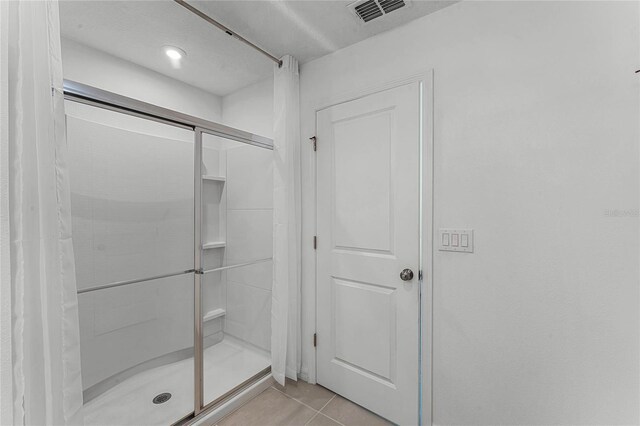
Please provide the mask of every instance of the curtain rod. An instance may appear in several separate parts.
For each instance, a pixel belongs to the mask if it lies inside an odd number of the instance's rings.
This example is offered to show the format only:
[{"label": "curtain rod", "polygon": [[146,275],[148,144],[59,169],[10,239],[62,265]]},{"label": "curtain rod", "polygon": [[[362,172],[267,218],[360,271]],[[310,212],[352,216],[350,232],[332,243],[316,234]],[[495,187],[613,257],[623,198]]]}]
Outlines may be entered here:
[{"label": "curtain rod", "polygon": [[261,48],[257,46],[241,36],[220,23],[201,11],[187,3],[185,0],[174,0],[175,2],[203,19],[229,35],[251,47],[266,56],[273,61],[278,64],[278,68],[282,66],[282,61]]}]

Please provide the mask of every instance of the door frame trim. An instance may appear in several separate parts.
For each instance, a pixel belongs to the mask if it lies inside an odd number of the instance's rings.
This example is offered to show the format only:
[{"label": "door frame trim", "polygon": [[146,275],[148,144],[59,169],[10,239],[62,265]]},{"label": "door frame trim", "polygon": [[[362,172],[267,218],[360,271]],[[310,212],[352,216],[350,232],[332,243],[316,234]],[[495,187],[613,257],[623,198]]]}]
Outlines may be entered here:
[{"label": "door frame trim", "polygon": [[[406,77],[378,84],[320,101],[313,108],[315,132],[317,134],[317,113],[324,109],[407,84],[418,82],[422,88],[421,99],[422,125],[421,140],[422,144],[421,175],[421,229],[422,255],[420,261],[423,274],[420,291],[420,372],[420,387],[418,394],[421,410],[419,417],[421,426],[432,425],[432,370],[433,308],[432,303],[433,283],[434,193],[433,189],[434,169],[433,159],[434,145],[434,72],[432,68]],[[303,244],[302,262],[303,266],[302,282],[312,282],[312,288],[308,285],[302,287],[312,291],[302,301],[304,314],[302,334],[302,345],[311,348],[307,354],[308,370],[300,375],[310,383],[316,383],[317,373],[317,359],[312,337],[316,331],[317,325],[317,252],[313,248],[309,249]],[[307,163],[312,169],[309,174],[314,181],[308,183],[308,191],[304,191],[313,201],[313,206],[309,206],[309,212],[314,215],[310,220],[313,229],[303,229],[302,241],[311,242],[317,231],[317,156],[311,147],[308,151],[313,159]]]}]

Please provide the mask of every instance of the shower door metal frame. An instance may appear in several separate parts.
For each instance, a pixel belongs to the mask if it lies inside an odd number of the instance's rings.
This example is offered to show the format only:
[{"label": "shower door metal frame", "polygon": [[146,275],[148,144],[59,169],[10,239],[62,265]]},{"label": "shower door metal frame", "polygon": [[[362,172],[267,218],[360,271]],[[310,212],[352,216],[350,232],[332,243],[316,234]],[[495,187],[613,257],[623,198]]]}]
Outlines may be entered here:
[{"label": "shower door metal frame", "polygon": [[[64,96],[66,100],[77,102],[193,131],[194,135],[194,269],[156,276],[105,284],[76,291],[80,294],[116,287],[129,285],[154,279],[194,273],[194,401],[193,412],[175,423],[180,425],[191,421],[201,413],[211,411],[221,404],[271,373],[270,367],[259,372],[251,378],[241,383],[220,397],[205,405],[204,400],[203,320],[202,313],[202,277],[204,273],[248,265],[246,264],[224,266],[203,272],[202,256],[202,137],[204,133],[267,149],[273,150],[273,140],[265,137],[185,114],[73,81],[65,79],[63,85]],[[261,259],[251,263],[266,261],[271,259]]]},{"label": "shower door metal frame", "polygon": [[[196,154],[194,172],[195,204],[201,206],[196,211],[196,237],[194,241],[196,250],[195,263],[195,288],[196,294],[200,295],[202,287],[202,277],[208,273],[222,271],[256,264],[272,260],[273,258],[263,258],[232,265],[226,265],[205,270],[202,260],[202,185],[202,158],[203,138],[204,134],[230,139],[267,149],[273,150],[273,140],[257,136],[261,139],[260,143],[251,143],[231,137],[219,130],[201,127],[194,127]],[[195,394],[196,406],[194,410],[195,416],[203,412],[209,412],[244,389],[272,372],[270,366],[212,401],[205,403],[204,398],[204,379],[203,316],[201,298],[194,305],[195,335],[199,336],[197,343],[194,343],[195,353],[200,355],[194,358],[197,377],[201,379],[195,381]],[[266,139],[267,145],[261,141]]]},{"label": "shower door metal frame", "polygon": [[198,416],[204,407],[204,357],[203,334],[202,301],[202,277],[203,273],[202,266],[202,135],[203,133],[201,128],[197,127],[194,130],[194,267],[195,271],[194,276],[194,416]]}]

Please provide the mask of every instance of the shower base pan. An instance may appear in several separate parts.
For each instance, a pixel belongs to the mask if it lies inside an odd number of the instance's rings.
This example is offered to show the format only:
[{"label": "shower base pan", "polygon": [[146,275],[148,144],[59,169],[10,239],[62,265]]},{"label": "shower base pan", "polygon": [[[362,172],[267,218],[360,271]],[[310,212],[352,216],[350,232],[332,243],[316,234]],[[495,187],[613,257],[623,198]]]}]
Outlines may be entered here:
[{"label": "shower base pan", "polygon": [[[84,405],[83,410],[85,425],[168,425],[180,420],[192,411],[194,406],[193,357],[151,369],[130,377]],[[204,350],[204,400],[206,404],[217,399],[271,365],[269,354],[226,335],[222,341]],[[168,392],[172,396],[163,403],[154,403],[154,397]]]}]

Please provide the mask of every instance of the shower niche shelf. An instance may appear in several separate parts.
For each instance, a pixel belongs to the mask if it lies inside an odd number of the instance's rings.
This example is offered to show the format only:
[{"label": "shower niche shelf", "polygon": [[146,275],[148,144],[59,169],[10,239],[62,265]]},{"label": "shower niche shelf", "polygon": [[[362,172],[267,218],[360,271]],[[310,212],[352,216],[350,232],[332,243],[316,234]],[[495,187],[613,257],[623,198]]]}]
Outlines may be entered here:
[{"label": "shower niche shelf", "polygon": [[218,308],[210,311],[206,313],[203,317],[203,322],[206,322],[223,316],[226,314],[226,310],[222,308]]},{"label": "shower niche shelf", "polygon": [[212,242],[203,243],[202,248],[204,250],[219,248],[223,248],[227,246],[225,241],[214,241]]},{"label": "shower niche shelf", "polygon": [[201,176],[203,182],[202,187],[203,212],[202,221],[202,241],[201,250],[209,252],[206,262],[208,267],[218,267],[223,258],[217,259],[222,252],[214,249],[224,249],[226,245],[226,179],[225,175],[226,165],[226,156],[222,152],[209,149],[202,154],[210,160],[206,164],[202,164],[204,169]]},{"label": "shower niche shelf", "polygon": [[202,178],[203,180],[212,182],[216,182],[225,183],[226,181],[226,177],[210,175],[203,175]]}]

